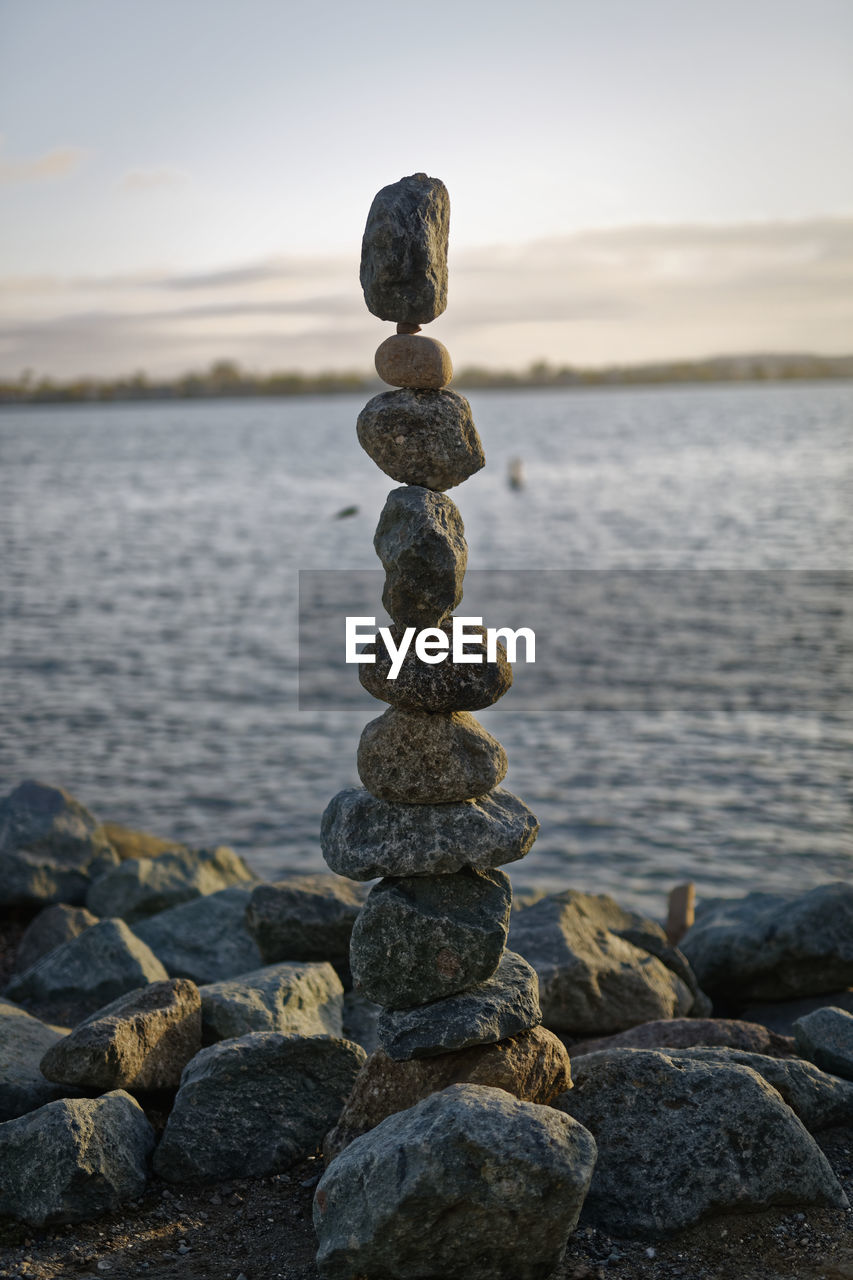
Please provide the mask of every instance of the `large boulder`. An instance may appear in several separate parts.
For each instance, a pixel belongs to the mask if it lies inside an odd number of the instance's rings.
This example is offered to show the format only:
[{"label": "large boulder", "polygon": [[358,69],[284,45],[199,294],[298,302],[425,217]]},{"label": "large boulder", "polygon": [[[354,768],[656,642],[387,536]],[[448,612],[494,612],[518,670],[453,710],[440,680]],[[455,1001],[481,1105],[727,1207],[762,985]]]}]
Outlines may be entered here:
[{"label": "large boulder", "polygon": [[15,957],[14,971],[20,973],[32,967],[45,955],[64,943],[70,941],[98,922],[98,918],[84,907],[75,907],[64,904],[55,904],[45,908],[32,920],[20,940]]},{"label": "large boulder", "polygon": [[375,1127],[384,1119],[453,1084],[466,1083],[500,1088],[524,1101],[550,1105],[557,1096],[571,1087],[571,1068],[568,1053],[558,1038],[541,1026],[493,1044],[480,1045],[430,1058],[395,1061],[380,1049],[371,1054],[360,1072],[336,1125],[326,1137],[323,1147],[325,1159],[329,1162],[357,1137]]},{"label": "large boulder", "polygon": [[122,996],[82,1022],[67,1036],[51,1046],[42,1059],[41,1070],[46,1079],[62,1084],[101,1090],[126,1089],[132,1092],[177,1089],[184,1068],[201,1047],[201,1003],[198,990],[192,982],[179,978],[153,983]]},{"label": "large boulder", "polygon": [[169,975],[188,978],[201,986],[257,969],[263,963],[258,947],[246,928],[244,916],[252,893],[251,885],[240,884],[187,902],[135,923],[134,931],[161,961]]},{"label": "large boulder", "polygon": [[60,1097],[67,1096],[67,1091],[47,1081],[40,1071],[40,1063],[43,1056],[63,1035],[62,1031],[47,1025],[17,1006],[0,1000],[0,1122],[4,1122],[33,1111]]},{"label": "large boulder", "polygon": [[821,885],[801,895],[753,892],[739,899],[713,899],[700,903],[696,921],[681,941],[681,947],[706,992],[740,1006],[750,1001],[793,999],[838,990],[853,985],[853,884],[838,882]]},{"label": "large boulder", "polygon": [[469,403],[464,397],[449,389],[437,390],[407,388],[377,394],[364,407],[357,418],[357,434],[361,446],[378,467],[397,482],[442,491],[461,483],[484,466],[485,460],[481,442],[474,424]]},{"label": "large boulder", "polygon": [[350,1144],[329,1166],[314,1195],[314,1222],[319,1241],[317,1265],[323,1280],[350,1280],[355,1276],[379,1276],[403,1280],[441,1276],[445,1280],[541,1280],[558,1266],[581,1209],[595,1162],[595,1142],[587,1130],[552,1108],[518,1100],[500,1089],[458,1083],[392,1116]]},{"label": "large boulder", "polygon": [[350,935],[366,896],[365,888],[331,873],[293,873],[274,882],[258,884],[252,892],[245,914],[246,927],[256,942],[265,964],[287,961],[306,962],[328,961],[342,968],[348,967]]},{"label": "large boulder", "polygon": [[773,1032],[763,1025],[734,1019],[712,1018],[674,1018],[647,1022],[610,1036],[570,1043],[572,1059],[594,1052],[612,1048],[679,1049],[697,1046],[730,1048],[776,1058],[789,1058],[795,1056],[794,1039]]},{"label": "large boulder", "polygon": [[36,1227],[95,1219],[116,1209],[121,1202],[140,1196],[145,1188],[147,1160],[154,1145],[154,1132],[138,1103],[124,1091],[115,1091],[96,1099],[61,1099],[17,1119],[0,1124],[0,1216],[10,1216]]},{"label": "large boulder", "polygon": [[447,251],[449,231],[450,204],[447,189],[440,180],[419,172],[383,187],[372,200],[362,242],[360,280],[368,310],[381,319],[417,325],[429,323],[445,310],[447,302]]},{"label": "large boulder", "polygon": [[695,1010],[695,989],[682,956],[667,944],[663,930],[653,922],[623,910],[607,895],[589,895],[570,890],[543,898],[512,917],[508,944],[532,964],[538,975],[543,1021],[550,1029],[578,1038],[602,1035],[661,1018],[682,1017]]},{"label": "large boulder", "polygon": [[73,1024],[100,1009],[110,1001],[141,986],[167,979],[169,975],[153,951],[120,920],[103,920],[50,952],[24,973],[13,977],[6,990],[6,997],[26,1006],[38,1009],[44,1016]]},{"label": "large boulder", "polygon": [[238,855],[225,845],[212,849],[166,851],[156,858],[145,857],[125,860],[90,885],[87,895],[87,907],[98,916],[120,917],[131,923],[204,895],[212,894],[235,884],[254,882],[257,878]]},{"label": "large boulder", "polygon": [[774,1088],[748,1066],[688,1059],[689,1050],[676,1056],[659,1051],[622,1049],[587,1056],[574,1062],[574,1089],[560,1096],[555,1105],[591,1130],[598,1145],[598,1161],[584,1210],[584,1220],[617,1236],[662,1238],[713,1214],[783,1205],[801,1208],[810,1204],[845,1207],[848,1202],[827,1160],[810,1134]]},{"label": "large boulder", "polygon": [[407,712],[392,708],[364,726],[357,750],[357,766],[361,783],[376,797],[394,803],[433,805],[463,801],[482,796],[499,785],[506,774],[508,763],[504,747],[468,712],[437,714]]},{"label": "large boulder", "polygon": [[853,1081],[853,1015],[840,1008],[827,1007],[813,1012],[798,1020],[794,1025],[794,1034],[797,1045],[804,1056],[821,1069]]},{"label": "large boulder", "polygon": [[439,626],[461,601],[467,558],[467,547],[461,515],[452,500],[445,495],[420,486],[405,486],[390,493],[382,510],[374,538],[374,548],[387,573],[381,603],[395,624],[419,628]]},{"label": "large boulder", "polygon": [[200,990],[202,1009],[202,1033],[206,1045],[220,1040],[239,1037],[254,1031],[268,1031],[305,1036],[320,1035],[342,1036],[343,988],[335,969],[328,963],[280,963],[231,979],[204,986]]},{"label": "large boulder", "polygon": [[103,828],[86,809],[62,788],[31,780],[23,783],[0,801],[0,905],[41,905],[56,902],[83,905],[90,880],[118,862],[118,857],[106,838]]},{"label": "large boulder", "polygon": [[256,1032],[204,1048],[187,1067],[153,1163],[156,1172],[169,1182],[200,1181],[270,1174],[314,1153],[339,1113],[367,1056],[358,1045],[330,1036],[305,1037],[267,1032]]}]

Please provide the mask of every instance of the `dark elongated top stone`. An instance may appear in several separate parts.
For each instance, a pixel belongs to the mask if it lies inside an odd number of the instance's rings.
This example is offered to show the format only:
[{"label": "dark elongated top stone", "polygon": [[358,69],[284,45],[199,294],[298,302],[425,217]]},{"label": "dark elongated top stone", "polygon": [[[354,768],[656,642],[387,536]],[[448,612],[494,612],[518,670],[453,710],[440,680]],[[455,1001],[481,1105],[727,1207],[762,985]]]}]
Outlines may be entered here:
[{"label": "dark elongated top stone", "polygon": [[370,400],[359,414],[357,426],[358,441],[378,467],[398,482],[441,491],[459,484],[484,466],[485,458],[468,400],[451,390],[422,390],[403,388],[381,393]]},{"label": "dark elongated top stone", "polygon": [[440,180],[419,172],[381,189],[372,201],[363,238],[360,277],[366,304],[371,313],[384,320],[422,324],[432,321],[445,310],[447,303],[447,252],[450,207],[447,189]]},{"label": "dark elongated top stone", "polygon": [[467,554],[463,521],[451,498],[423,487],[410,485],[392,491],[388,496],[375,533],[374,547],[387,573],[381,602],[394,622],[404,626],[413,625],[420,628],[439,625],[461,601]]}]

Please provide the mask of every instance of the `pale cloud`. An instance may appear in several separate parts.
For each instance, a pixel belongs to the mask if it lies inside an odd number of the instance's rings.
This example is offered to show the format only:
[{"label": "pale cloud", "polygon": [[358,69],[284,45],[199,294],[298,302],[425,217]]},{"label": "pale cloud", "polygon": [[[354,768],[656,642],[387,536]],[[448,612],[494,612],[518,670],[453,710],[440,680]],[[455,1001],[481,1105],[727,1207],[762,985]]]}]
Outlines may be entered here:
[{"label": "pale cloud", "polygon": [[39,156],[27,159],[8,159],[0,156],[0,184],[6,185],[32,183],[67,177],[79,168],[85,156],[84,149],[72,146],[66,146],[53,149]]},{"label": "pale cloud", "polygon": [[117,183],[118,189],[126,191],[139,191],[181,186],[188,181],[188,175],[181,171],[165,167],[148,169],[140,168],[133,169],[124,173]]}]

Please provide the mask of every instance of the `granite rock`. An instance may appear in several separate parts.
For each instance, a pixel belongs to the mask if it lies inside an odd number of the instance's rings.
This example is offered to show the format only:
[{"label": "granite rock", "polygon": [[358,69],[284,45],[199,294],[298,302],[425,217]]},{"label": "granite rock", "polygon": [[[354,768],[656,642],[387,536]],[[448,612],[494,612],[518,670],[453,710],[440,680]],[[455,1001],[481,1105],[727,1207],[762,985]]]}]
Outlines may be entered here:
[{"label": "granite rock", "polygon": [[449,353],[442,343],[426,335],[395,334],[384,341],[377,350],[375,357],[376,372],[383,381],[395,387],[417,390],[441,390],[449,383],[453,375],[452,363]]},{"label": "granite rock", "polygon": [[215,1044],[199,1052],[186,1069],[154,1161],[155,1172],[169,1182],[222,1180],[231,1177],[256,1177],[275,1172],[313,1153],[338,1115],[367,1056],[359,1046],[335,1037],[286,1035],[272,1032],[256,1032]]},{"label": "granite rock", "polygon": [[340,979],[330,963],[278,963],[238,977],[202,987],[200,992],[202,1009],[202,1032],[206,1045],[219,1040],[239,1037],[255,1031],[268,1031],[305,1036],[318,1035],[342,1036],[343,989]]},{"label": "granite rock", "polygon": [[458,802],[483,796],[498,786],[506,774],[508,763],[504,748],[467,711],[432,715],[392,708],[364,727],[358,747],[357,766],[362,784],[377,798],[394,803],[428,805]]},{"label": "granite rock", "polygon": [[283,961],[329,961],[340,966],[347,966],[351,931],[366,896],[364,889],[337,875],[327,873],[291,874],[275,882],[258,884],[253,891],[246,910],[246,926],[257,943],[265,964]]},{"label": "granite rock", "polygon": [[129,923],[154,915],[187,901],[225,889],[235,884],[254,882],[258,879],[233,850],[224,845],[213,849],[166,851],[156,858],[127,859],[91,884],[87,894],[87,907],[97,915],[123,918]]},{"label": "granite rock", "polygon": [[382,510],[374,538],[374,547],[387,574],[381,602],[392,620],[399,625],[421,628],[439,626],[462,600],[464,575],[467,564],[467,547],[461,515],[452,500],[445,495],[421,486],[411,485],[391,491]]},{"label": "granite rock", "polygon": [[796,1056],[792,1037],[780,1035],[759,1024],[734,1019],[714,1018],[671,1018],[647,1022],[606,1037],[570,1043],[572,1059],[590,1053],[613,1048],[673,1049],[699,1047],[714,1047],[727,1048],[775,1058],[790,1058]]},{"label": "granite rock", "polygon": [[392,1116],[350,1144],[329,1166],[316,1189],[313,1218],[319,1241],[317,1267],[324,1280],[349,1280],[356,1276],[396,1278],[440,1277],[444,1280],[541,1280],[558,1266],[581,1209],[595,1162],[595,1143],[588,1131],[554,1109],[519,1100],[500,1089],[457,1083]]},{"label": "granite rock", "polygon": [[[795,1041],[803,1056],[823,1070],[853,1081],[853,1015],[840,1008],[826,1007],[806,1015],[794,1024]],[[849,1113],[853,1118],[853,1105]]]},{"label": "granite rock", "polygon": [[241,884],[192,900],[135,923],[134,931],[158,957],[171,976],[190,978],[200,986],[255,970],[261,966],[262,960],[258,947],[246,928],[244,916],[252,893],[252,886]]},{"label": "granite rock", "polygon": [[73,907],[66,904],[55,904],[43,909],[31,922],[21,939],[15,957],[15,972],[24,972],[55,948],[75,938],[85,930],[98,922],[98,918],[84,907]]},{"label": "granite rock", "polygon": [[440,805],[416,805],[393,803],[377,798],[364,788],[348,788],[338,793],[327,806],[321,822],[322,855],[333,871],[359,881],[391,876],[451,874],[468,865],[483,870],[519,860],[530,850],[540,827],[536,817],[520,799],[499,787],[476,799]]},{"label": "granite rock", "polygon": [[432,321],[445,310],[447,303],[447,253],[450,207],[447,189],[440,180],[418,172],[381,189],[374,198],[369,211],[362,244],[360,280],[368,310],[381,319],[420,325]]},{"label": "granite rock", "polygon": [[0,1000],[0,1124],[35,1110],[68,1093],[45,1079],[40,1070],[41,1059],[50,1047],[63,1037],[61,1031],[42,1022],[16,1005]]},{"label": "granite rock", "polygon": [[[375,662],[359,664],[359,678],[362,685],[372,696],[402,710],[431,713],[478,710],[494,704],[512,685],[513,673],[511,664],[507,661],[505,647],[498,643],[496,662],[487,662],[485,654],[486,629],[481,626],[466,626],[466,634],[477,633],[480,642],[465,644],[466,653],[482,653],[482,662],[474,664],[454,663],[449,655],[442,663],[425,663],[417,655],[413,639],[395,679],[389,679],[392,660],[384,643],[364,646],[363,653],[374,654]],[[390,629],[395,646],[399,648],[404,631],[393,625]],[[448,645],[452,645],[452,622],[446,622],[439,630],[448,636]]]},{"label": "granite rock", "polygon": [[357,432],[359,442],[367,454],[382,471],[401,484],[421,486],[431,490],[443,491],[459,484],[484,467],[485,457],[467,399],[451,390],[400,389],[381,393],[370,399],[358,415]]},{"label": "granite rock", "polygon": [[370,1000],[390,1009],[406,1008],[438,1000],[482,983],[496,971],[506,942],[512,892],[509,879],[501,870],[479,871],[468,868],[454,874],[384,879],[374,886],[355,924],[351,938],[350,963],[355,987]]}]

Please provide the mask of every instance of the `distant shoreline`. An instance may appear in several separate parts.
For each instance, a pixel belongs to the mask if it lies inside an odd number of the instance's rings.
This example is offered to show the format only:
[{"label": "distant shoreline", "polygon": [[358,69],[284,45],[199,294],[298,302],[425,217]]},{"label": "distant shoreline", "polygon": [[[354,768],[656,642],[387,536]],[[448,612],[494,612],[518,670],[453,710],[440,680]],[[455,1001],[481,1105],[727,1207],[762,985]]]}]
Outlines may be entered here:
[{"label": "distant shoreline", "polygon": [[[255,374],[244,370],[232,361],[216,361],[206,372],[185,374],[171,379],[151,379],[143,373],[116,379],[79,378],[68,381],[37,378],[28,372],[17,379],[0,379],[0,405],[150,402],[358,393],[371,394],[387,388],[374,374],[347,372]],[[820,356],[809,354],[758,354],[690,360],[587,368],[553,365],[540,360],[522,372],[474,367],[462,368],[454,375],[453,390],[497,390],[730,383],[755,383],[853,379],[853,356]]]}]

